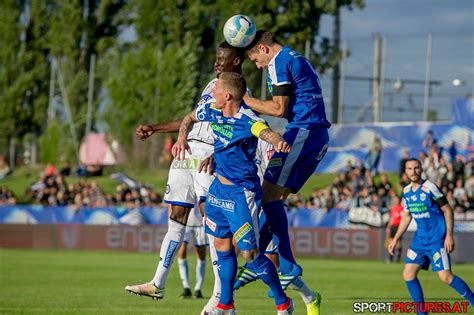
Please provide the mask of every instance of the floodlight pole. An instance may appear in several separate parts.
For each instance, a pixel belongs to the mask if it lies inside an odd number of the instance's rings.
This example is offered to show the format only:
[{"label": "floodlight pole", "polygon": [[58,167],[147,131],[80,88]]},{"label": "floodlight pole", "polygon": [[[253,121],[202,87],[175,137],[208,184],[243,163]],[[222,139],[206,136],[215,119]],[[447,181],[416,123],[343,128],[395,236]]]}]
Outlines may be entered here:
[{"label": "floodlight pole", "polygon": [[427,55],[426,60],[425,75],[424,94],[423,121],[427,121],[428,119],[429,97],[430,99],[430,82],[431,70],[432,48],[432,34],[430,33],[428,34],[427,43]]}]

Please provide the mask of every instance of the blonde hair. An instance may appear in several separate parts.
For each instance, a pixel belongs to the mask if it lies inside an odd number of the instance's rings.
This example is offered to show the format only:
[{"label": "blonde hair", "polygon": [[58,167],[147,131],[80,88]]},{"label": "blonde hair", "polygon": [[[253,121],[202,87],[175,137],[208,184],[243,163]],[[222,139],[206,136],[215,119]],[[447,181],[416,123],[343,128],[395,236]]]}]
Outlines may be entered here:
[{"label": "blonde hair", "polygon": [[218,78],[221,82],[222,88],[228,91],[233,97],[237,101],[242,100],[246,92],[247,88],[246,82],[244,77],[240,74],[235,72],[221,72]]}]

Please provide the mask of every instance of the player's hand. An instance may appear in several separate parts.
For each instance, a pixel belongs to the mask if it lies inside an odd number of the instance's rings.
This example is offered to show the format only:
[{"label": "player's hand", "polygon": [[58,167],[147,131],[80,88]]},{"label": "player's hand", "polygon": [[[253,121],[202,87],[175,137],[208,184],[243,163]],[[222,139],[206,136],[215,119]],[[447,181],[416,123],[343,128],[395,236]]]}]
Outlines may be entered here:
[{"label": "player's hand", "polygon": [[210,156],[205,159],[200,163],[198,173],[199,171],[199,173],[203,171],[209,174],[209,175],[213,175],[214,173],[213,165],[214,159],[214,154],[211,154]]},{"label": "player's hand", "polygon": [[455,245],[454,240],[452,235],[447,235],[445,239],[444,246],[444,247],[448,254],[449,253],[453,252],[455,248]]},{"label": "player's hand", "polygon": [[178,138],[178,139],[171,149],[171,152],[175,159],[180,160],[184,160],[186,152],[190,153],[191,155],[191,151],[186,139],[184,138]]},{"label": "player's hand", "polygon": [[154,133],[153,127],[150,125],[139,125],[137,128],[135,133],[137,137],[138,138],[143,141],[147,139],[149,137]]},{"label": "player's hand", "polygon": [[286,141],[282,140],[280,140],[275,146],[274,144],[274,148],[276,152],[289,153],[291,149],[291,147]]},{"label": "player's hand", "polygon": [[390,240],[390,242],[387,249],[388,253],[392,256],[394,255],[394,249],[396,245],[398,240],[394,238]]}]

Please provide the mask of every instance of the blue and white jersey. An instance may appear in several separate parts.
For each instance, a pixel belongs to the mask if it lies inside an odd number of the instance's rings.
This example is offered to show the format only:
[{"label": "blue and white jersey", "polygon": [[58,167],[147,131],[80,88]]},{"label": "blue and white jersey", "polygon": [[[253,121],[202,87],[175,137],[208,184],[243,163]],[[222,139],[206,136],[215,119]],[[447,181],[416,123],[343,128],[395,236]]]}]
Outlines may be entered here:
[{"label": "blue and white jersey", "polygon": [[441,209],[447,202],[445,196],[436,185],[427,180],[420,185],[416,191],[414,191],[411,183],[403,189],[402,200],[404,211],[408,211],[415,220],[417,225],[417,229],[412,242],[412,247],[435,246],[442,246],[446,235],[446,225],[443,211]]},{"label": "blue and white jersey", "polygon": [[256,191],[261,189],[259,178],[257,175],[257,168],[255,160],[258,139],[252,133],[252,128],[257,128],[266,122],[259,117],[243,102],[238,113],[233,117],[224,117],[221,111],[213,107],[215,101],[210,101],[199,105],[196,111],[196,119],[199,121],[209,121],[215,139],[214,146],[214,157],[216,165],[216,173],[224,177],[233,183],[241,186],[251,191]]},{"label": "blue and white jersey", "polygon": [[296,127],[310,129],[314,127],[323,126],[329,128],[330,124],[326,117],[325,108],[321,87],[318,76],[306,58],[289,47],[285,45],[269,63],[267,77],[267,86],[272,96],[282,95],[290,97],[289,108],[285,116],[289,123],[287,129]]},{"label": "blue and white jersey", "polygon": [[[191,130],[188,135],[187,140],[191,142],[195,141],[204,143],[213,146],[214,140],[212,133],[212,129],[210,127],[209,122],[198,122],[193,125]],[[200,101],[197,106],[202,103],[210,102],[214,101],[214,97],[212,91],[217,81],[217,78],[210,81],[202,92]]]}]

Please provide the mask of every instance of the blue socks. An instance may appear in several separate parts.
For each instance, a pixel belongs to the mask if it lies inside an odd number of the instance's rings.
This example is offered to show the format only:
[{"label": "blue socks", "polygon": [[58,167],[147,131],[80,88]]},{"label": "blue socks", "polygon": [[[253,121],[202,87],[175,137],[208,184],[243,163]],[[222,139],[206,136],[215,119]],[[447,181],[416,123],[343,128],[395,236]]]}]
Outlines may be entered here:
[{"label": "blue socks", "polygon": [[280,257],[280,270],[282,274],[285,274],[291,272],[293,268],[293,266],[296,262],[293,256],[291,249],[288,230],[288,221],[283,201],[279,200],[266,203],[262,206],[267,220],[270,224],[272,233],[278,238],[278,249]]},{"label": "blue socks", "polygon": [[273,293],[276,305],[280,305],[286,303],[288,299],[281,286],[277,272],[273,264],[263,253],[259,253],[256,258],[252,261],[247,263],[247,268],[251,271],[257,274],[260,279],[270,288]]},{"label": "blue socks", "polygon": [[[418,278],[416,278],[405,282],[408,290],[411,297],[414,302],[423,303],[424,301],[423,293],[420,282],[419,282]],[[421,315],[428,314],[425,312],[418,312],[418,314],[423,314]]]},{"label": "blue socks", "polygon": [[455,275],[453,279],[449,285],[455,290],[473,306],[474,306],[474,295],[473,293],[467,284],[460,278]]},{"label": "blue socks", "polygon": [[218,273],[221,280],[221,293],[220,297],[219,304],[228,305],[233,304],[233,286],[237,271],[237,262],[236,253],[233,247],[230,251],[216,251],[218,259]]}]

